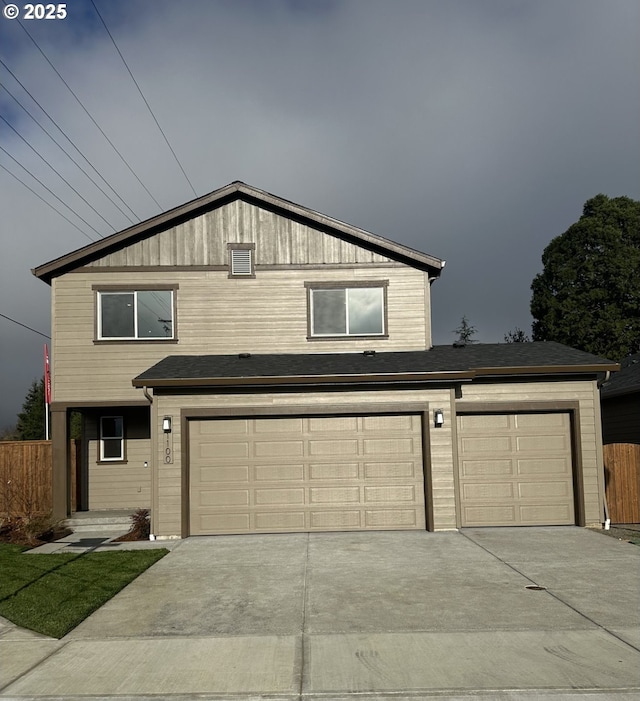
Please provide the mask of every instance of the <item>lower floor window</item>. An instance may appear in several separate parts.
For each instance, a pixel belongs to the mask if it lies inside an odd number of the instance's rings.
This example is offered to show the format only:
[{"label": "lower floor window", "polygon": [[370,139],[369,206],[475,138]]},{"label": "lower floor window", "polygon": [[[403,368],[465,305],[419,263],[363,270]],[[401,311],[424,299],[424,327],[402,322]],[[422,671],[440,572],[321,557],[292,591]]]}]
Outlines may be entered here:
[{"label": "lower floor window", "polygon": [[100,418],[100,461],[120,461],[124,460],[124,437],[123,416],[105,416]]}]

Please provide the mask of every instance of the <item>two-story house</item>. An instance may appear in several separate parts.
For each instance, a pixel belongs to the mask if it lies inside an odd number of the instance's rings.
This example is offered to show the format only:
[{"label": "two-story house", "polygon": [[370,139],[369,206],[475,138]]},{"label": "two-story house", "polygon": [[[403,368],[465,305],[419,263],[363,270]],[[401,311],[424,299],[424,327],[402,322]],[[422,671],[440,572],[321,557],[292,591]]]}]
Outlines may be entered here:
[{"label": "two-story house", "polygon": [[216,191],[36,268],[33,273],[52,287],[52,437],[54,445],[54,513],[62,518],[69,513],[68,423],[70,411],[81,411],[84,425],[81,509],[99,510],[150,507],[156,537],[235,533],[374,529],[445,529],[489,525],[591,524],[603,521],[604,487],[597,377],[618,367],[607,360],[554,343],[431,346],[431,288],[445,262],[236,181]]}]

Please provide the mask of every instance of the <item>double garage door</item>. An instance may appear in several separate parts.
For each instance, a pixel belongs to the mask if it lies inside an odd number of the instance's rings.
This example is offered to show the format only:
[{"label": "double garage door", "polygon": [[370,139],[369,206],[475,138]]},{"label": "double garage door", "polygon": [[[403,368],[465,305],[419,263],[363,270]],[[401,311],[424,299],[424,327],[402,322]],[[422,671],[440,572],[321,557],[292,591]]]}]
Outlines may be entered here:
[{"label": "double garage door", "polygon": [[354,415],[334,417],[311,417],[192,420],[189,427],[190,477],[190,531],[192,535],[205,534],[353,530],[425,529],[425,520],[421,417],[417,415]]},{"label": "double garage door", "polygon": [[[391,414],[273,418],[198,419],[189,421],[189,527],[192,535],[241,533],[413,529],[425,529],[425,493],[422,424],[421,415]],[[461,526],[540,525],[575,524],[570,420],[568,413],[462,414],[457,418],[459,507]],[[438,529],[438,513],[433,516]]]}]

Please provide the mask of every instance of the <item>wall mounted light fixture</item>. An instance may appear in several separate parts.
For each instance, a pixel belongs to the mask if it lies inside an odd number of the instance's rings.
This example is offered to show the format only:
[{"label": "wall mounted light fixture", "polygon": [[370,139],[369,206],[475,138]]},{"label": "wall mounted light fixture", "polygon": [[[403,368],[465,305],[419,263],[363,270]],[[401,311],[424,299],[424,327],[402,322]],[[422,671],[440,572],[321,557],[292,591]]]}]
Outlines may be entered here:
[{"label": "wall mounted light fixture", "polygon": [[443,411],[442,409],[437,409],[435,410],[434,411],[434,426],[438,428],[443,426],[444,422],[444,418]]},{"label": "wall mounted light fixture", "polygon": [[170,433],[171,431],[171,417],[165,416],[163,419],[162,425],[162,429],[164,433]]}]

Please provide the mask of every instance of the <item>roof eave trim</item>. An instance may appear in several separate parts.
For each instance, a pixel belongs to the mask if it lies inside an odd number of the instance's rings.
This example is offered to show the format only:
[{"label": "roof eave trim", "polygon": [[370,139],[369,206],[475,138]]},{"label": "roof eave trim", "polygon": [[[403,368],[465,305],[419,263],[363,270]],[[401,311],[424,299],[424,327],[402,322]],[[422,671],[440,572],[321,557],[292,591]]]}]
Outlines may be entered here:
[{"label": "roof eave trim", "polygon": [[355,383],[359,384],[384,383],[468,381],[473,379],[475,373],[466,371],[456,372],[421,373],[346,374],[336,375],[280,376],[185,378],[133,378],[132,383],[135,388],[148,387],[189,387],[193,388],[202,387],[227,387],[252,385],[267,386],[281,386],[343,384]]},{"label": "roof eave trim", "polygon": [[539,375],[552,374],[556,375],[577,374],[586,374],[599,373],[609,371],[615,371],[619,369],[619,365],[614,363],[607,364],[577,365],[535,366],[493,367],[474,368],[476,376],[513,375]]}]

